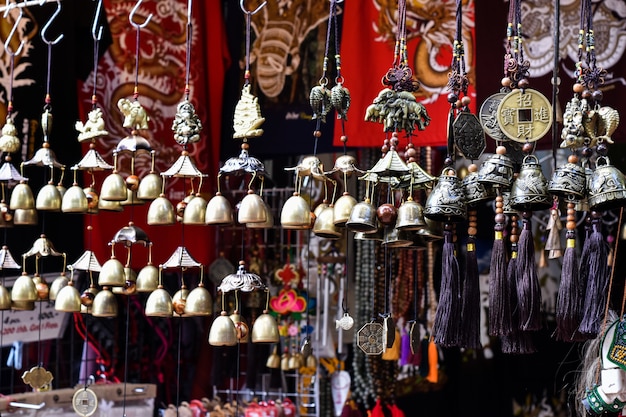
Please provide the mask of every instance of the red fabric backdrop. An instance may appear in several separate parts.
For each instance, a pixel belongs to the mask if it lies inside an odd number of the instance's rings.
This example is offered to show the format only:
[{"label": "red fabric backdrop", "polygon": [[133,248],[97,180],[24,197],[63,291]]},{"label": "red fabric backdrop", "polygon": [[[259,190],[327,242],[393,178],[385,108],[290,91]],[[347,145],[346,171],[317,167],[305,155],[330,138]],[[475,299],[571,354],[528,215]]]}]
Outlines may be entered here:
[{"label": "red fabric backdrop", "polygon": [[[341,43],[342,74],[345,78],[345,86],[350,90],[352,101],[346,126],[349,146],[381,146],[384,138],[382,125],[364,121],[365,111],[382,88],[381,78],[392,65],[395,38],[397,1],[387,0],[364,0],[345,2],[344,18]],[[407,44],[409,64],[421,85],[416,95],[418,100],[425,104],[432,121],[424,132],[416,132],[418,138],[413,142],[419,146],[446,146],[446,124],[449,107],[446,86],[452,56],[451,52],[455,34],[455,19],[456,1],[438,0],[426,2],[407,2]],[[475,57],[474,0],[466,0],[464,4],[463,35],[467,62],[466,68],[471,82],[469,93],[473,99],[470,107],[475,111],[474,66]],[[339,135],[335,135],[335,145],[339,146]]]}]

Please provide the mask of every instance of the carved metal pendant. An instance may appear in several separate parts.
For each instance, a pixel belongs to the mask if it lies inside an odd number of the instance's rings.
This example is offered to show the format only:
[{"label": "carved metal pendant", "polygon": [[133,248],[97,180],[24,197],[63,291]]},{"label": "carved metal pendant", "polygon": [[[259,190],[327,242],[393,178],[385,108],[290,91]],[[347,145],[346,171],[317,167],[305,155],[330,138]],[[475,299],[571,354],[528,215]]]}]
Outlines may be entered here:
[{"label": "carved metal pendant", "polygon": [[552,108],[548,99],[538,91],[531,89],[520,90],[511,91],[503,98],[498,107],[497,119],[500,128],[505,135],[514,141],[523,143],[539,141],[552,127]]},{"label": "carved metal pendant", "polygon": [[380,355],[384,352],[383,329],[383,325],[375,322],[371,322],[365,324],[357,333],[357,346],[367,355]]},{"label": "carved metal pendant", "polygon": [[507,141],[510,139],[505,136],[499,126],[497,118],[498,111],[498,107],[503,98],[508,94],[500,91],[488,97],[483,103],[479,110],[479,119],[486,134],[496,141]]},{"label": "carved metal pendant", "polygon": [[391,315],[387,313],[384,317],[383,322],[384,336],[385,346],[385,350],[392,347],[395,341],[396,332],[395,331],[395,323]]},{"label": "carved metal pendant", "polygon": [[463,111],[459,113],[453,123],[453,131],[454,141],[456,146],[466,159],[475,160],[479,159],[486,147],[485,137],[483,129],[481,124],[477,117],[472,113]]},{"label": "carved metal pendant", "polygon": [[92,415],[96,412],[98,405],[98,400],[97,396],[94,391],[88,388],[82,388],[75,392],[72,401],[72,405],[75,412],[79,415],[83,417],[87,417]]},{"label": "carved metal pendant", "polygon": [[49,371],[42,367],[36,366],[25,372],[22,377],[23,382],[27,384],[35,390],[41,390],[47,388],[51,383],[54,378],[53,374]]}]

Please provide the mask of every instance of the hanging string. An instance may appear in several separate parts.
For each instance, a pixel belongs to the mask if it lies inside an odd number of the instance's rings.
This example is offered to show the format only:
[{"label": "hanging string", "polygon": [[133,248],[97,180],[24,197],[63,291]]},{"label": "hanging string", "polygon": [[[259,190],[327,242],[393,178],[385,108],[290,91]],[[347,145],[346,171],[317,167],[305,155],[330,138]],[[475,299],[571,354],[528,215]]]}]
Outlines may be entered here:
[{"label": "hanging string", "polygon": [[246,17],[245,28],[246,32],[245,41],[245,63],[244,82],[244,86],[250,85],[250,57],[251,35],[251,16],[255,14],[264,7],[268,3],[265,1],[254,10],[250,11],[245,10],[243,4],[243,0],[240,0],[240,6]]},{"label": "hanging string", "polygon": [[97,29],[97,25],[99,18],[102,6],[102,0],[98,0],[98,2],[96,10],[92,27],[93,49],[93,79],[92,102],[92,108],[95,110],[97,106],[97,88],[98,70],[99,48],[100,41],[102,36],[103,26],[101,26]]},{"label": "hanging string", "polygon": [[189,100],[190,90],[190,72],[191,56],[193,27],[192,26],[192,6],[193,0],[188,0],[187,20],[186,31],[186,56],[185,79],[185,100]]},{"label": "hanging string", "polygon": [[123,413],[123,417],[126,417],[127,382],[128,380],[128,367],[129,345],[129,337],[130,315],[130,295],[125,296],[127,300],[126,311],[125,347],[124,362],[124,379],[123,398],[122,405]]}]

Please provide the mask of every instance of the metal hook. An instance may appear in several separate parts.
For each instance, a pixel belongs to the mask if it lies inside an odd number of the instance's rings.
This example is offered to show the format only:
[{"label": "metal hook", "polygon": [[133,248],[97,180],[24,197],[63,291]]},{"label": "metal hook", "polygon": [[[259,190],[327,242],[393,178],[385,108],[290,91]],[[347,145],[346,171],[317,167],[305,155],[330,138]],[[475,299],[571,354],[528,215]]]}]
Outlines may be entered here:
[{"label": "metal hook", "polygon": [[94,41],[100,41],[102,36],[103,26],[98,27],[97,29],[97,25],[101,11],[102,7],[103,0],[97,0],[98,2],[92,26],[92,36]]},{"label": "metal hook", "polygon": [[267,1],[265,1],[254,10],[253,11],[249,11],[245,9],[244,4],[244,0],[240,0],[240,7],[241,9],[245,14],[252,15],[256,14],[259,11],[267,4]]},{"label": "metal hook", "polygon": [[49,28],[56,17],[60,14],[61,10],[61,4],[60,0],[57,0],[57,9],[44,26],[41,31],[41,36],[43,41],[48,45],[54,45],[58,43],[64,36],[64,34],[60,34],[54,41],[47,40],[46,33]]},{"label": "metal hook", "polygon": [[20,7],[15,3],[10,3],[12,4],[7,4],[7,8],[4,15],[6,19],[8,15],[11,8],[18,7],[19,11],[19,14],[12,27],[4,43],[4,48],[7,53],[12,56],[19,55],[22,51],[25,41],[22,39],[20,45],[16,51],[12,51],[10,44],[11,41],[23,16],[23,12],[22,7]]},{"label": "metal hook", "polygon": [[144,0],[139,0],[136,4],[132,9],[129,15],[129,18],[130,24],[138,30],[147,26],[154,14],[150,13],[142,24],[139,24],[134,21],[134,17],[141,4]]}]

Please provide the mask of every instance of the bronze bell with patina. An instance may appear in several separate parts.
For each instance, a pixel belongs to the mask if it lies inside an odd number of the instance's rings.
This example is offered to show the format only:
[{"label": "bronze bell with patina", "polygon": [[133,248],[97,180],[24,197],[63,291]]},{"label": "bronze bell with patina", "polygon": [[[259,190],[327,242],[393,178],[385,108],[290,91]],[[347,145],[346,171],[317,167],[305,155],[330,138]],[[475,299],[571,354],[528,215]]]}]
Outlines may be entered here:
[{"label": "bronze bell with patina", "polygon": [[580,200],[585,197],[587,180],[584,168],[578,164],[578,157],[575,155],[569,155],[567,163],[556,168],[548,185],[548,191],[553,195],[567,199]]},{"label": "bronze bell with patina", "polygon": [[548,182],[543,173],[537,157],[531,154],[525,156],[519,173],[511,188],[509,203],[512,209],[523,211],[532,211],[543,210],[549,208],[553,205],[553,199],[548,190]]},{"label": "bronze bell with patina", "polygon": [[478,172],[478,182],[487,186],[508,188],[511,186],[513,179],[513,162],[511,158],[506,155],[506,147],[502,146],[497,146],[495,155],[493,154],[483,162]]},{"label": "bronze bell with patina", "polygon": [[626,180],[623,173],[611,164],[607,156],[599,156],[596,161],[596,167],[592,174],[588,180],[588,202],[590,210],[600,211],[618,208],[626,205]]},{"label": "bronze bell with patina", "polygon": [[439,177],[436,185],[431,192],[426,201],[424,212],[424,216],[433,220],[448,222],[456,222],[463,221],[467,213],[465,201],[465,196],[459,179],[454,169],[450,167],[445,167]]}]

